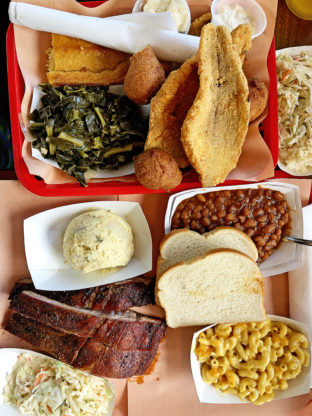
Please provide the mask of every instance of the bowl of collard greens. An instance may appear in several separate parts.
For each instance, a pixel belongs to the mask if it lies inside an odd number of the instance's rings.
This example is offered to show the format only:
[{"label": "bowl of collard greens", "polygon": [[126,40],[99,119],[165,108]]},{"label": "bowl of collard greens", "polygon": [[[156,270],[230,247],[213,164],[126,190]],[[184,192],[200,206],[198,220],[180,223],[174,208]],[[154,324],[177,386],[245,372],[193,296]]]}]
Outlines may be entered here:
[{"label": "bowl of collard greens", "polygon": [[117,95],[108,91],[108,87],[100,86],[67,86],[57,87],[44,83],[39,85],[42,93],[40,108],[33,110],[29,117],[30,121],[29,130],[33,138],[32,147],[38,150],[43,158],[56,163],[59,168],[76,179],[83,186],[87,186],[87,178],[94,176],[97,171],[105,169],[112,170],[117,170],[122,166],[131,161],[133,157],[143,151],[148,129],[148,120],[143,118],[140,108],[124,95]]}]

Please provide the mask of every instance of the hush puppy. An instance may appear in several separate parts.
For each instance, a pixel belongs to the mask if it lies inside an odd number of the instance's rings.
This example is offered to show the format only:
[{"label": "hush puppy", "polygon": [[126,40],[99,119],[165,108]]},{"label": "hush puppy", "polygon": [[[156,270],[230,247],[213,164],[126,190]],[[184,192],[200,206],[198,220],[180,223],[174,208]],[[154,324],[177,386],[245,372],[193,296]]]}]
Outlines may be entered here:
[{"label": "hush puppy", "polygon": [[250,103],[250,122],[256,120],[263,112],[266,106],[267,101],[268,97],[268,89],[264,83],[264,82],[254,78],[252,79],[248,79],[248,83]]},{"label": "hush puppy", "polygon": [[152,48],[149,45],[141,51],[137,53],[130,58],[130,65],[124,81],[124,90],[129,99],[137,104],[147,104],[158,90],[164,81],[165,77],[165,73],[163,67],[157,58]]},{"label": "hush puppy", "polygon": [[182,175],[177,163],[169,153],[157,148],[153,148],[145,151],[134,158],[134,163],[135,173],[138,180],[143,186],[149,189],[162,189],[168,191],[174,188],[180,184],[182,179]]}]

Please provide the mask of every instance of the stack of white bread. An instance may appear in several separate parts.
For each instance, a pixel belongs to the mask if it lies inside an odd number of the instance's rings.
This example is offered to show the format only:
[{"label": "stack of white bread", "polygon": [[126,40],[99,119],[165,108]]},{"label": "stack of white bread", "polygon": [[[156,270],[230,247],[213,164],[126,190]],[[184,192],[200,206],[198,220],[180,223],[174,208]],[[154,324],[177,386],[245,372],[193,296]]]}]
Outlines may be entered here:
[{"label": "stack of white bread", "polygon": [[264,289],[263,278],[256,262],[258,255],[257,248],[251,239],[244,233],[232,227],[219,227],[212,231],[201,235],[188,229],[175,230],[166,235],[160,244],[160,254],[157,265],[157,276],[155,294],[156,302],[165,309],[167,325],[173,328],[185,326],[202,325],[213,323],[229,323],[255,321],[261,321],[267,318],[264,307]]}]

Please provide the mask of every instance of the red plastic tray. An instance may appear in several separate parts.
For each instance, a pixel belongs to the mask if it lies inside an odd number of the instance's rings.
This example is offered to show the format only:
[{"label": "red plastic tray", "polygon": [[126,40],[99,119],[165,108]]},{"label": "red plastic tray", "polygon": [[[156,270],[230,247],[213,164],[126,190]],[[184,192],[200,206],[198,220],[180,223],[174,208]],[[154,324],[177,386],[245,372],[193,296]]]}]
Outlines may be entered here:
[{"label": "red plastic tray", "polygon": [[[42,179],[30,174],[26,165],[22,157],[22,145],[24,140],[24,136],[21,130],[18,114],[21,112],[21,103],[24,93],[24,81],[18,64],[15,46],[14,33],[12,24],[9,25],[6,38],[8,78],[11,124],[14,163],[16,174],[21,183],[29,190],[37,195],[46,196],[86,196],[107,195],[157,193],[163,191],[157,191],[146,189],[135,180],[132,182],[121,182],[113,181],[107,182],[89,183],[87,188],[81,187],[78,183],[56,184],[46,184]],[[270,86],[268,104],[268,116],[264,119],[260,128],[262,131],[264,139],[271,151],[275,168],[278,158],[278,129],[277,106],[277,87],[275,53],[275,43],[273,39],[268,56],[268,68],[270,80]],[[182,183],[173,191],[177,192],[202,186],[198,181],[196,173],[190,173],[184,177]],[[95,0],[94,2],[82,3],[89,7],[95,7],[103,2]],[[243,181],[225,181],[226,185],[244,183]]]}]

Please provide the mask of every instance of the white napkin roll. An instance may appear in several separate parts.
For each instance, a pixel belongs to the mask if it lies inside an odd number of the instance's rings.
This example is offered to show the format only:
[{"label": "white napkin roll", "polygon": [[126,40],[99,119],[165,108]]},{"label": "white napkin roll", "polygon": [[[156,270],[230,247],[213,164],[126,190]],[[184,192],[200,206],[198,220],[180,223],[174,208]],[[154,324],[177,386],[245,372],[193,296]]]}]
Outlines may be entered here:
[{"label": "white napkin roll", "polygon": [[159,59],[167,60],[173,62],[183,62],[197,52],[199,45],[199,37],[178,33],[172,15],[168,13],[138,13],[105,18],[85,16],[75,14],[19,2],[11,2],[9,6],[9,18],[12,23],[28,27],[35,30],[60,34],[82,39],[100,45],[132,54],[144,49],[148,44],[152,47]]}]

